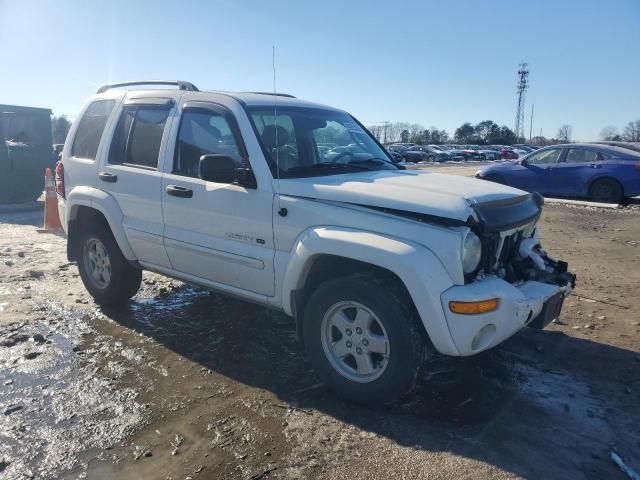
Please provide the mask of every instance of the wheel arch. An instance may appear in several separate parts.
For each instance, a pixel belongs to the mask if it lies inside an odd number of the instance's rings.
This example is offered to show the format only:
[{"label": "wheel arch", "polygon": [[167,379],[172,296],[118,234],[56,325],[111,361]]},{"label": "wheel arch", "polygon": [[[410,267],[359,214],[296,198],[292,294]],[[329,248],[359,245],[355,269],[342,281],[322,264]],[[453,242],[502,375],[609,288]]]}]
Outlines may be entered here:
[{"label": "wheel arch", "polygon": [[115,199],[106,192],[89,187],[76,187],[67,195],[66,221],[68,226],[67,237],[67,256],[70,261],[77,261],[77,247],[78,233],[83,225],[87,225],[91,222],[99,222],[108,227],[115,239],[125,258],[130,261],[135,261],[136,259],[124,232],[123,221],[124,217]]},{"label": "wheel arch", "polygon": [[458,354],[447,326],[440,300],[441,292],[453,286],[453,282],[438,258],[427,248],[379,234],[337,227],[321,227],[308,230],[302,234],[292,249],[291,257],[284,275],[282,295],[284,312],[295,318],[298,332],[302,337],[304,305],[314,286],[327,279],[365,271],[372,271],[397,284],[400,292],[405,294],[416,310],[430,340],[439,352],[454,355]]}]

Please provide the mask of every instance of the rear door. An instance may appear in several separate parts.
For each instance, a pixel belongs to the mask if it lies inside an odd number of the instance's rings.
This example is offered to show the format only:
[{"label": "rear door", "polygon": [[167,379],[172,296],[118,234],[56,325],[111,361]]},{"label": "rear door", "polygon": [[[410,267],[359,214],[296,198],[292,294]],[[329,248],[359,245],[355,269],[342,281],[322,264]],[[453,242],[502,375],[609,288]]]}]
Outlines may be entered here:
[{"label": "rear door", "polygon": [[124,215],[123,221],[125,232],[137,259],[147,264],[165,267],[171,267],[163,242],[163,232],[164,226],[161,205],[162,175],[158,168],[158,160],[163,157],[166,147],[166,135],[176,108],[177,100],[183,92],[142,93],[133,91],[128,93],[119,114],[107,157],[98,174],[101,185],[115,197]]},{"label": "rear door", "polygon": [[598,174],[602,170],[603,164],[601,155],[595,150],[583,147],[572,147],[567,149],[567,153],[556,167],[554,180],[558,185],[559,193],[569,196],[582,196],[587,195],[590,179]]},{"label": "rear door", "polygon": [[174,270],[232,289],[273,297],[275,291],[272,213],[274,197],[273,190],[235,184],[204,181],[197,175],[200,156],[207,154],[221,154],[232,158],[241,167],[250,167],[247,151],[236,120],[232,112],[221,104],[194,100],[185,102],[181,109],[179,122],[174,125],[171,144],[174,153],[168,152],[161,192],[165,228],[164,232],[166,248]]}]

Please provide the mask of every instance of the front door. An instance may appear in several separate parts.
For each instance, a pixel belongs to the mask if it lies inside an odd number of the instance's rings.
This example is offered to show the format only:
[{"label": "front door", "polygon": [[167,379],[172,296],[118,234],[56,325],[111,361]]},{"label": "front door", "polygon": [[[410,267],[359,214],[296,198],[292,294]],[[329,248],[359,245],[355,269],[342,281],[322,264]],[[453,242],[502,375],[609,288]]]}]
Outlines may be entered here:
[{"label": "front door", "polygon": [[527,156],[521,163],[514,168],[512,180],[508,183],[512,186],[531,192],[538,192],[544,195],[555,194],[559,188],[557,178],[554,173],[562,153],[562,149],[559,148],[540,151]]},{"label": "front door", "polygon": [[231,157],[241,166],[248,166],[248,157],[236,122],[231,112],[221,105],[205,102],[187,102],[183,108],[176,136],[173,163],[166,166],[162,187],[162,209],[165,223],[164,242],[173,269],[220,285],[268,296],[275,295],[273,262],[274,254],[272,218],[273,192],[234,184],[203,181],[198,175],[199,158],[206,154],[219,154]]}]

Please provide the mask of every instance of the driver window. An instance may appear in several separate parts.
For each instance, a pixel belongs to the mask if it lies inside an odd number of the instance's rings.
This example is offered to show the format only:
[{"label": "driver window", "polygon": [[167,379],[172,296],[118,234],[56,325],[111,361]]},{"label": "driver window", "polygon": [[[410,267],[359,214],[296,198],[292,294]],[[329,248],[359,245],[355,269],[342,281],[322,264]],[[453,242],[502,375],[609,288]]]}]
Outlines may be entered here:
[{"label": "driver window", "polygon": [[552,149],[539,152],[527,157],[526,161],[528,164],[539,165],[557,163],[561,153],[561,149]]},{"label": "driver window", "polygon": [[173,173],[190,177],[198,177],[199,160],[202,155],[211,154],[219,154],[229,156],[239,164],[243,163],[242,158],[228,121],[219,113],[207,110],[186,110],[182,116],[175,153]]}]

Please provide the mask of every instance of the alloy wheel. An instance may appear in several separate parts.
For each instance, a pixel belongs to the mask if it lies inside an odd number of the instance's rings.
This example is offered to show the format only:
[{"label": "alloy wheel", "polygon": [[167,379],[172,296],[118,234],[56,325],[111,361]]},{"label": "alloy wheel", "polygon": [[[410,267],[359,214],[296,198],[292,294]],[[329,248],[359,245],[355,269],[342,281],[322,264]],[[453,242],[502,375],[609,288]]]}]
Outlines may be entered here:
[{"label": "alloy wheel", "polygon": [[383,325],[375,314],[370,309],[357,302],[343,301],[337,303],[328,309],[322,320],[321,330],[323,350],[332,367],[343,376],[350,380],[361,383],[371,382],[379,378],[385,371],[389,360],[390,346],[388,337]]}]

